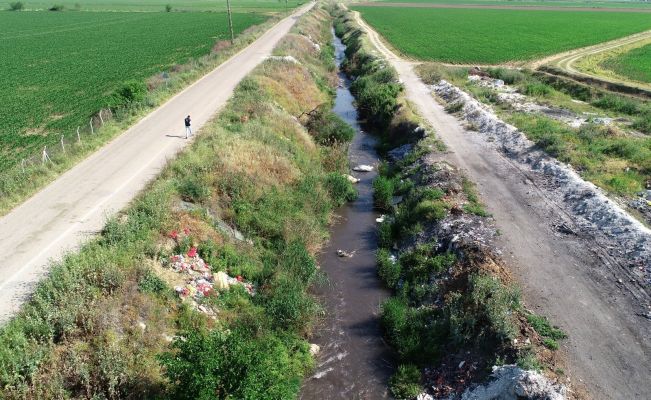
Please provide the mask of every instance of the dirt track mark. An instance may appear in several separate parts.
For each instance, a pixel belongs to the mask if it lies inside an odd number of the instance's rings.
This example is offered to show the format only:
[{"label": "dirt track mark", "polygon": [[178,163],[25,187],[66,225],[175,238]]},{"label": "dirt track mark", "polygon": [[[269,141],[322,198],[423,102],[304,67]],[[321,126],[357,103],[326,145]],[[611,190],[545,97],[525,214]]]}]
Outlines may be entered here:
[{"label": "dirt track mark", "polygon": [[622,84],[636,88],[647,90],[651,90],[651,84],[647,84],[627,79],[623,77],[620,79],[594,74],[575,68],[575,63],[583,58],[614,50],[623,47],[635,48],[647,44],[651,41],[651,30],[629,36],[600,44],[554,55],[529,63],[528,66],[534,70],[544,65],[553,66],[571,75],[590,78],[606,82],[618,84]]},{"label": "dirt track mark", "polygon": [[551,196],[545,188],[555,182],[538,181],[516,161],[488,146],[480,136],[466,131],[455,117],[446,113],[431,95],[430,90],[415,74],[412,63],[405,62],[387,49],[377,33],[365,24],[357,12],[356,19],[369,35],[370,40],[398,71],[408,98],[431,125],[450,150],[449,161],[461,167],[476,184],[501,233],[503,253],[505,260],[518,279],[526,303],[539,313],[549,316],[569,334],[569,339],[561,346],[567,355],[570,375],[583,381],[595,399],[647,399],[651,389],[651,382],[648,378],[651,367],[651,321],[640,316],[651,303],[648,290],[631,284],[617,263],[607,257],[595,238],[589,235],[563,235],[553,226],[558,223],[574,225],[570,217],[564,214],[560,200]]},{"label": "dirt track mark", "polygon": [[371,2],[353,3],[354,6],[379,7],[396,7],[419,8],[454,9],[479,9],[512,10],[524,10],[553,11],[592,12],[616,12],[651,13],[651,9],[623,8],[608,8],[574,7],[530,6],[523,5],[519,6],[503,5],[460,4],[439,4],[417,3]]}]

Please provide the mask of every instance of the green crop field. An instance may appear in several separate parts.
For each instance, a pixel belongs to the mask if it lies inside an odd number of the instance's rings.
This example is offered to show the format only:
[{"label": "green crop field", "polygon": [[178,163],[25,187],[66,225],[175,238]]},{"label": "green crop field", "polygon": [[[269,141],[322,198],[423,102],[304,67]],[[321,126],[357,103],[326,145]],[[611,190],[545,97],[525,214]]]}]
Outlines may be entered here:
[{"label": "green crop field", "polygon": [[644,13],[573,12],[524,10],[430,9],[420,8],[374,7],[352,7],[361,12],[364,19],[369,23],[395,47],[409,56],[424,60],[458,63],[472,63],[493,64],[534,59],[575,48],[591,45],[646,30],[651,28],[651,15]]},{"label": "green crop field", "polygon": [[[133,79],[143,80],[176,64],[185,62],[190,58],[209,53],[215,41],[228,37],[227,13],[223,13],[61,12],[0,12],[0,129],[0,167],[9,166],[22,158],[37,154],[43,143],[48,144],[61,133],[71,133],[79,125],[88,125],[89,116],[106,106],[112,93],[126,81]],[[266,17],[259,14],[237,13],[233,15],[234,28],[237,34],[250,26],[264,21]]]},{"label": "green crop field", "polygon": [[[64,10],[113,11],[163,11],[168,3],[174,10],[191,11],[224,11],[226,7],[226,0],[103,0],[21,0],[27,10],[45,10],[56,4],[64,6]],[[292,8],[306,1],[294,0],[281,0],[231,0],[231,6],[234,11],[282,11],[285,7]],[[10,0],[6,0],[4,7],[8,6]]]},{"label": "green crop field", "polygon": [[613,0],[524,0],[376,0],[380,2],[401,3],[408,3],[437,4],[464,5],[492,5],[515,6],[534,6],[557,7],[579,7],[602,8],[651,8],[651,2],[633,0],[629,1],[623,0],[619,1]]},{"label": "green crop field", "polygon": [[651,83],[651,45],[648,45],[632,50],[619,56],[607,59],[602,63],[602,67],[611,70],[620,75],[628,78],[642,82]]}]

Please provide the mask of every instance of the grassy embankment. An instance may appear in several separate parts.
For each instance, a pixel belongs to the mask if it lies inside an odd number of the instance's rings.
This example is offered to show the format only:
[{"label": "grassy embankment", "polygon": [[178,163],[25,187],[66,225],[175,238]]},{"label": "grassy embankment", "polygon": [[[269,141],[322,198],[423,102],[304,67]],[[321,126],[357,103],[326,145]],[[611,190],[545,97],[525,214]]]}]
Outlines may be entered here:
[{"label": "grassy embankment", "polygon": [[[0,41],[0,47],[13,56],[0,60],[6,72],[1,79],[6,90],[0,89],[0,97],[6,98],[2,106],[0,135],[2,142],[0,153],[0,215],[4,214],[150,112],[156,107],[248,45],[279,20],[279,16],[269,18],[259,14],[235,14],[234,19],[236,37],[233,45],[226,41],[227,23],[224,13],[109,13],[111,21],[96,26],[97,18],[106,19],[105,13],[73,13],[1,12],[0,20],[10,21],[0,29],[5,35],[19,35]],[[44,145],[48,145],[52,163],[41,164],[40,155]],[[35,18],[42,22],[38,27],[30,27],[26,22]],[[59,148],[62,134],[67,144],[65,154]],[[170,28],[179,32],[192,31],[169,38]],[[82,140],[77,143],[76,126],[81,126]],[[166,33],[157,35],[160,40],[150,38],[152,33],[162,30]],[[90,134],[89,121],[92,117],[95,134]],[[100,125],[99,110],[103,110],[104,125]],[[115,42],[115,35],[129,39]],[[20,160],[24,158],[28,160],[23,168]]]},{"label": "grassy embankment", "polygon": [[[116,11],[125,12],[129,11],[144,12],[157,12],[166,11],[169,4],[171,11],[193,12],[204,11],[220,12],[226,10],[226,0],[184,0],[180,1],[158,0],[140,0],[136,2],[129,0],[87,0],[83,1],[73,0],[21,0],[24,4],[24,10],[48,10],[55,4],[63,7],[63,11]],[[293,8],[307,2],[299,0],[280,1],[276,0],[237,0],[231,2],[231,7],[234,12],[264,12],[268,13],[282,11]]]},{"label": "grassy embankment", "polygon": [[520,93],[530,96],[538,102],[567,109],[579,113],[588,112],[616,117],[623,117],[631,123],[608,126],[596,124],[586,124],[579,128],[573,128],[564,123],[539,114],[520,112],[499,101],[494,90],[473,85],[467,81],[467,68],[448,68],[431,64],[419,66],[418,73],[426,83],[434,83],[443,77],[470,93],[479,100],[492,106],[505,121],[517,127],[530,139],[551,155],[572,165],[584,178],[611,193],[626,196],[633,196],[649,186],[651,178],[651,106],[645,101],[608,92],[562,79],[552,80],[544,76],[524,70],[520,71],[501,68],[487,69],[490,75],[515,87]]},{"label": "grassy embankment", "polygon": [[[279,46],[275,53],[294,56],[301,63],[267,60],[239,85],[227,108],[201,131],[197,138],[125,212],[109,220],[101,235],[54,266],[19,314],[0,330],[0,398],[63,398],[286,399],[296,397],[302,377],[313,366],[306,339],[320,308],[308,290],[320,277],[313,256],[326,238],[332,209],[356,194],[342,173],[346,172],[346,146],[328,139],[347,135],[350,128],[328,111],[336,79],[327,13],[315,11],[304,17]],[[163,266],[172,254],[186,254],[193,246],[214,271],[224,271],[254,284],[256,293],[253,297],[239,285],[227,290],[213,290],[198,300],[202,313],[189,300],[181,301],[171,287],[184,284],[184,277]],[[327,123],[309,124],[310,117],[294,118],[321,105],[318,117]],[[223,223],[242,231],[244,241],[231,237]],[[306,38],[307,33],[321,44],[320,51]]]},{"label": "grassy embankment", "polygon": [[[351,89],[356,97],[361,114],[381,136],[382,151],[406,144],[414,146],[402,160],[385,164],[380,170],[381,175],[374,183],[376,206],[389,214],[379,228],[378,274],[394,292],[393,296],[381,306],[381,317],[386,337],[397,354],[400,364],[390,383],[391,392],[398,398],[413,398],[427,388],[435,387],[443,397],[447,386],[461,391],[470,384],[484,379],[490,366],[495,364],[516,363],[527,369],[544,369],[550,373],[556,369],[554,352],[563,333],[550,327],[547,320],[529,313],[521,305],[518,292],[498,258],[487,248],[470,239],[456,241],[452,238],[474,224],[486,224],[487,216],[471,183],[445,161],[431,162],[426,160],[443,149],[431,133],[419,128],[421,122],[404,99],[394,70],[378,58],[366,36],[346,13],[337,11],[336,31],[347,46],[345,69],[357,78]],[[402,201],[395,206],[394,196],[402,196]],[[456,227],[451,230],[444,229],[446,225]]]},{"label": "grassy embankment", "polygon": [[402,53],[420,60],[465,64],[498,64],[510,62],[518,62],[535,59],[573,49],[600,43],[646,30],[651,28],[651,19],[647,13],[572,12],[560,11],[508,10],[439,9],[351,6],[390,43]]}]

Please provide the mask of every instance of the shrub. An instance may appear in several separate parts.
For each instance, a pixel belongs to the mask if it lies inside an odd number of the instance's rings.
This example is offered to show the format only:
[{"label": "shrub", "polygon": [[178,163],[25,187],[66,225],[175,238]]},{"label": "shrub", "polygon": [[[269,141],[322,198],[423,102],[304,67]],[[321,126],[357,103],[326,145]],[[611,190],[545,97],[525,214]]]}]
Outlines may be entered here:
[{"label": "shrub", "polygon": [[378,241],[379,247],[384,248],[391,248],[393,244],[393,230],[392,225],[389,221],[385,221],[380,224],[378,228]]},{"label": "shrub", "polygon": [[[172,397],[176,399],[246,399],[250,398],[267,399],[294,398],[299,388],[300,366],[293,362],[287,345],[294,346],[289,337],[286,344],[273,335],[256,335],[256,332],[244,327],[235,327],[230,332],[216,329],[208,333],[202,330],[194,330],[186,332],[173,342],[174,353],[166,353],[160,358],[165,370],[165,374],[171,382],[176,383]],[[305,352],[305,348],[298,351]]]},{"label": "shrub", "polygon": [[640,115],[634,120],[633,125],[634,128],[644,133],[651,133],[651,113],[650,111],[646,111]]},{"label": "shrub", "polygon": [[413,399],[423,391],[420,383],[421,379],[421,374],[419,369],[413,364],[401,364],[398,368],[395,374],[389,379],[389,386],[393,396],[397,399]]},{"label": "shrub", "polygon": [[114,109],[134,103],[142,102],[144,100],[147,93],[147,87],[144,82],[132,80],[125,83],[115,91],[111,98],[109,106]]},{"label": "shrub", "polygon": [[639,103],[637,101],[625,97],[612,94],[606,94],[591,102],[591,104],[595,106],[600,108],[614,111],[624,113],[630,115],[637,115],[640,111]]},{"label": "shrub", "polygon": [[306,125],[309,132],[319,144],[326,145],[351,141],[354,135],[355,131],[351,126],[334,113],[326,106],[321,106],[312,113]]},{"label": "shrub", "polygon": [[296,279],[292,279],[288,277],[283,277],[276,282],[263,294],[262,299],[263,303],[274,326],[279,329],[291,329],[295,331],[300,331],[308,325],[311,316],[317,308],[315,301],[311,296],[304,292],[304,285]]},{"label": "shrub", "polygon": [[64,5],[58,4],[54,4],[56,5],[52,5],[49,9],[49,11],[63,11],[64,9]]},{"label": "shrub", "polygon": [[463,101],[455,101],[445,106],[445,111],[451,114],[453,114],[461,111],[465,105]]},{"label": "shrub", "polygon": [[548,95],[552,92],[552,88],[548,85],[537,81],[532,82],[527,82],[522,90],[524,94],[531,96],[539,96],[543,97]]},{"label": "shrub", "polygon": [[343,175],[337,172],[331,172],[325,176],[325,186],[334,202],[336,206],[340,206],[347,202],[355,200],[357,197],[357,191],[351,182]]},{"label": "shrub", "polygon": [[140,278],[138,285],[139,290],[143,292],[155,294],[162,294],[168,289],[167,284],[152,271],[148,271]]},{"label": "shrub", "polygon": [[533,314],[529,314],[526,318],[529,323],[539,335],[550,338],[555,340],[562,339],[566,338],[567,336],[562,330],[556,327],[551,326],[547,318],[543,316]]},{"label": "shrub", "polygon": [[24,3],[21,1],[16,1],[14,2],[10,2],[9,5],[9,9],[12,11],[19,11],[24,9]]},{"label": "shrub", "polygon": [[446,208],[445,204],[441,201],[427,200],[423,200],[417,204],[413,211],[413,215],[415,219],[420,220],[437,221],[443,219],[446,215]]},{"label": "shrub", "polygon": [[377,253],[378,274],[388,287],[395,288],[400,278],[401,271],[401,267],[398,261],[391,258],[391,254],[388,250],[384,249],[379,249]]},{"label": "shrub", "polygon": [[173,9],[171,4],[166,4],[165,9],[166,12],[171,12],[172,10]]},{"label": "shrub", "polygon": [[499,79],[510,85],[521,82],[525,79],[525,75],[520,71],[512,69],[502,68],[489,68],[487,71],[490,76],[495,79]]},{"label": "shrub", "polygon": [[389,210],[392,208],[392,204],[394,192],[395,189],[393,180],[383,176],[379,176],[373,181],[374,197],[374,203],[377,208],[384,210]]},{"label": "shrub", "polygon": [[201,202],[207,200],[211,194],[210,186],[199,176],[190,174],[184,177],[178,179],[177,189],[184,200],[196,202]]}]

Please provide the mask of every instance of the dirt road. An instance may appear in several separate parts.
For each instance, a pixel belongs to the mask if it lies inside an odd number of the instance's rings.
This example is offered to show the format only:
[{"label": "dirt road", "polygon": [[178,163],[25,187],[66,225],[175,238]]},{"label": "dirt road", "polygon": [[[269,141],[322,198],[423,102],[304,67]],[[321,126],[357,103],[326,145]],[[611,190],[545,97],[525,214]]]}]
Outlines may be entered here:
[{"label": "dirt road", "polygon": [[48,270],[49,260],[58,258],[67,251],[73,250],[103,227],[107,217],[125,207],[159,172],[169,159],[191,142],[184,139],[183,118],[190,113],[194,131],[199,130],[226,102],[239,82],[272,52],[273,48],[295,23],[296,19],[313,7],[311,2],[278,23],[252,44],[167,102],[110,143],[66,173],[21,205],[0,219],[0,254],[2,258],[0,265],[0,322],[4,322],[17,311],[36,283]]},{"label": "dirt road", "polygon": [[651,9],[630,8],[586,7],[575,7],[520,5],[494,5],[472,4],[446,4],[395,2],[363,2],[354,4],[355,6],[384,7],[428,8],[447,9],[482,9],[525,10],[556,11],[564,11],[583,12],[587,11],[594,12],[628,12],[651,13]]},{"label": "dirt road", "polygon": [[592,73],[575,68],[575,63],[585,57],[592,56],[622,48],[631,49],[647,45],[651,43],[651,31],[647,31],[611,41],[554,55],[538,60],[534,61],[527,65],[530,69],[536,69],[543,65],[549,65],[560,69],[571,75],[590,78],[606,82],[625,85],[646,90],[651,90],[651,85],[640,82],[629,80],[623,77],[618,78],[600,75]]},{"label": "dirt road", "polygon": [[648,399],[651,392],[651,320],[642,316],[651,302],[648,288],[630,283],[624,271],[604,258],[594,237],[587,235],[562,235],[554,226],[560,222],[572,226],[573,222],[563,210],[558,199],[545,190],[544,182],[538,182],[514,160],[487,144],[478,134],[466,131],[456,118],[446,113],[430,94],[430,89],[420,81],[413,70],[413,64],[400,59],[383,44],[378,34],[368,27],[357,14],[357,21],[366,29],[372,42],[397,70],[405,86],[407,96],[449,148],[448,160],[459,166],[476,184],[501,233],[501,246],[505,260],[518,278],[526,304],[537,312],[548,316],[568,333],[569,337],[563,344],[572,378],[582,380],[594,399]]}]

